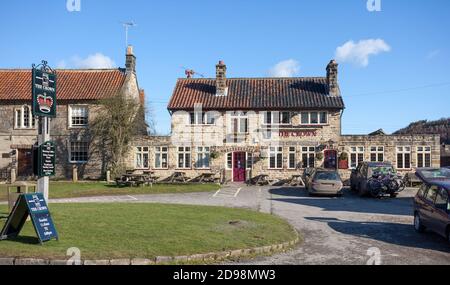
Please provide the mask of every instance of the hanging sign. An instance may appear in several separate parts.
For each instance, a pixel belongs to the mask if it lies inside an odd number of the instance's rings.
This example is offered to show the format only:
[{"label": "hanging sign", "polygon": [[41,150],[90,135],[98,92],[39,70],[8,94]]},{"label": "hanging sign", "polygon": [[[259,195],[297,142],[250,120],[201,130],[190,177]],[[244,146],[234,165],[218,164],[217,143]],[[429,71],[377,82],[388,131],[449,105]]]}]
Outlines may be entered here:
[{"label": "hanging sign", "polygon": [[46,62],[44,60],[43,64],[43,68],[39,69],[33,66],[32,73],[32,84],[33,116],[48,117],[56,117],[56,82],[57,78],[56,73],[46,66]]}]

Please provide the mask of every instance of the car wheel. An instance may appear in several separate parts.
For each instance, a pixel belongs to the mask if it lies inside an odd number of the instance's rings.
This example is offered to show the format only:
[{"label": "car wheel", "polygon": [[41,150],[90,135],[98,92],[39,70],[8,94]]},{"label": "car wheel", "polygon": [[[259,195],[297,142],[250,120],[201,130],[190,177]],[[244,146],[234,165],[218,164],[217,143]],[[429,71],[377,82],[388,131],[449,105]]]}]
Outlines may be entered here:
[{"label": "car wheel", "polygon": [[425,227],[422,223],[419,213],[416,213],[414,217],[414,227],[417,232],[422,233],[425,231]]}]

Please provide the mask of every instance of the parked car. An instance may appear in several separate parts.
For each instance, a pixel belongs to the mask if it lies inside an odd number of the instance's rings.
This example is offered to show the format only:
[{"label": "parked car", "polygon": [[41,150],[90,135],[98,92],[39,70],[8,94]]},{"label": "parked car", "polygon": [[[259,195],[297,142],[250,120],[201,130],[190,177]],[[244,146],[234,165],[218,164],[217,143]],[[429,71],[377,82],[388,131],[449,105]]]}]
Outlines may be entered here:
[{"label": "parked car", "polygon": [[450,191],[450,170],[446,168],[429,169],[421,169],[417,170],[416,175],[424,182],[414,199],[414,227],[417,232],[423,232],[427,229],[445,237],[450,244],[450,203],[449,199]]},{"label": "parked car", "polygon": [[334,170],[316,169],[309,180],[308,186],[307,188],[310,195],[332,195],[343,196],[343,183],[340,176],[338,172]]},{"label": "parked car", "polygon": [[[392,164],[388,162],[361,162],[356,169],[352,171],[350,179],[350,186],[352,191],[357,191],[360,196],[364,196],[370,194],[370,190],[368,186],[368,181],[374,177],[374,175],[386,175],[395,174],[396,172]],[[396,197],[398,193],[392,193],[390,197]]]}]

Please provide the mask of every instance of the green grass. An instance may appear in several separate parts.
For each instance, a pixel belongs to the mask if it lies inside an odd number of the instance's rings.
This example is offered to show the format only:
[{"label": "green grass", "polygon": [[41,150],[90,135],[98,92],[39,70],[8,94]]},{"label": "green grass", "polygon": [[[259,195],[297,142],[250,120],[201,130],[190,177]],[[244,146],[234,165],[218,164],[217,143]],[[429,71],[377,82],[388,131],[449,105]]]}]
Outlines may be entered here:
[{"label": "green grass", "polygon": [[[207,192],[218,190],[220,186],[216,184],[186,184],[184,185],[180,184],[176,185],[170,184],[156,184],[152,187],[148,186],[142,187],[125,187],[121,188],[106,183],[96,182],[73,183],[69,182],[51,182],[50,187],[50,199],[65,198],[87,197],[111,195],[127,195],[148,194],[171,193]],[[6,187],[4,185],[0,185],[0,201],[7,201]]]},{"label": "green grass", "polygon": [[[17,240],[0,241],[0,257],[66,258],[66,252],[68,248],[77,247],[81,250],[82,259],[146,258],[158,256],[170,256],[194,254],[261,246],[284,242],[294,239],[295,235],[288,223],[278,217],[243,209],[234,209],[219,207],[172,205],[162,204],[51,204],[50,209],[60,237],[60,241],[51,241],[39,246],[31,221],[27,223]],[[0,213],[6,212],[6,206],[0,206]],[[5,220],[3,219],[0,223],[2,227]]]}]

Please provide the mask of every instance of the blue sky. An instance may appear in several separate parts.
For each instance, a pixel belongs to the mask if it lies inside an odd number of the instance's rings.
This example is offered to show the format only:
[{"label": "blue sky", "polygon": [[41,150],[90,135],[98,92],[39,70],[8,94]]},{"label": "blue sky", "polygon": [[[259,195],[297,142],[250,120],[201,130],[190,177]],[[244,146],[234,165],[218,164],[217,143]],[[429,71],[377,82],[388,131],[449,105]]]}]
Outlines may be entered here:
[{"label": "blue sky", "polygon": [[130,31],[129,42],[135,46],[140,87],[146,90],[147,105],[152,111],[158,133],[165,134],[170,132],[170,117],[166,108],[177,78],[185,76],[181,66],[192,68],[208,77],[215,76],[215,65],[220,58],[228,65],[228,77],[260,77],[280,74],[294,76],[324,76],[326,64],[336,56],[340,63],[339,80],[346,107],[343,119],[343,134],[365,134],[381,127],[390,133],[418,119],[437,119],[450,116],[450,32],[450,0],[421,1],[417,0],[381,0],[381,12],[368,12],[366,0],[331,1],[327,0],[297,0],[293,1],[243,0],[212,1],[202,0],[185,1],[113,0],[81,0],[81,12],[69,12],[66,8],[66,0],[16,1],[3,2],[0,11],[0,68],[28,67],[46,58],[51,65],[69,68],[99,66],[124,66],[125,34],[120,22],[133,20],[139,25]]}]

